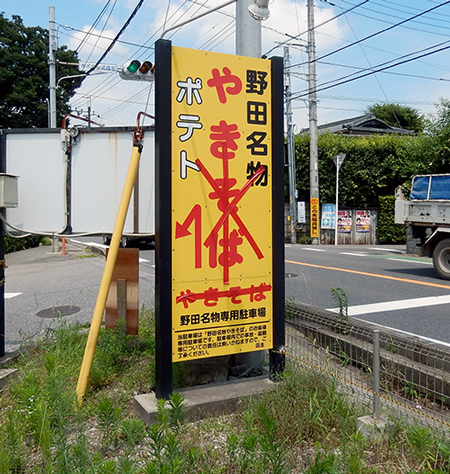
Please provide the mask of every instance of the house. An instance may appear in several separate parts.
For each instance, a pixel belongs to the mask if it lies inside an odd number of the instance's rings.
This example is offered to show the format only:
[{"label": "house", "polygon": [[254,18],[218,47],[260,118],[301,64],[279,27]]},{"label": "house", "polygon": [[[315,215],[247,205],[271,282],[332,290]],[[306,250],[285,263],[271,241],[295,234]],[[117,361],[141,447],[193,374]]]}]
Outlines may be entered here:
[{"label": "house", "polygon": [[[391,126],[376,117],[372,112],[371,113],[356,117],[333,122],[323,125],[317,127],[318,134],[330,133],[333,134],[340,134],[358,136],[384,134],[409,135],[413,135],[414,131]],[[301,134],[309,134],[309,128],[307,129],[302,129]]]}]

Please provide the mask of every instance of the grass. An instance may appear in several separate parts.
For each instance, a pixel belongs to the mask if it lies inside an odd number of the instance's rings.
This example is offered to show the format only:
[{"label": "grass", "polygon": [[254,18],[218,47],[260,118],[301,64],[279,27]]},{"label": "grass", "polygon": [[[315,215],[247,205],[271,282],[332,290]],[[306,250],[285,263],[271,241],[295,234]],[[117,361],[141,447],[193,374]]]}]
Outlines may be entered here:
[{"label": "grass", "polygon": [[[398,423],[386,437],[375,441],[366,441],[356,430],[356,418],[364,413],[341,393],[333,379],[289,364],[284,377],[272,389],[256,400],[243,401],[234,414],[193,422],[186,422],[183,396],[176,392],[169,402],[158,401],[158,423],[148,426],[133,415],[132,400],[135,394],[149,392],[154,386],[154,354],[155,342],[153,314],[149,311],[140,310],[140,336],[126,336],[121,327],[116,331],[101,330],[85,401],[80,408],[76,402],[75,388],[87,336],[86,329],[80,326],[64,324],[36,346],[29,349],[16,364],[20,374],[0,395],[0,473],[131,473],[286,474],[290,473],[313,474],[438,474],[450,471],[450,443],[425,427],[410,427]],[[182,384],[184,368],[176,363],[175,380]]]}]

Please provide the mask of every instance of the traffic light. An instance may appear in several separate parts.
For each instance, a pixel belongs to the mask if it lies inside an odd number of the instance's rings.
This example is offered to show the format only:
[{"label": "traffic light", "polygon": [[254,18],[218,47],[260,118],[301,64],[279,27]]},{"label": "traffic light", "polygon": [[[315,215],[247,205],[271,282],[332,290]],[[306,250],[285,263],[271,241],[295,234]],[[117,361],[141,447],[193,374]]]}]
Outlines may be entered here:
[{"label": "traffic light", "polygon": [[154,81],[154,65],[149,61],[145,61],[142,63],[137,60],[133,60],[128,62],[121,68],[119,68],[119,75],[122,79],[126,80],[147,81]]}]

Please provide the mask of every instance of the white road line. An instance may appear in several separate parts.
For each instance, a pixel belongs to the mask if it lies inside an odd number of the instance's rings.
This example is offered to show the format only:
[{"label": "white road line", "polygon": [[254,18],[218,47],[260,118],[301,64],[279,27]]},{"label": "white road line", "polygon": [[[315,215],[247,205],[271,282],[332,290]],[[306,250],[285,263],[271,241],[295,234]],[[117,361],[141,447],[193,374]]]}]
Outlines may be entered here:
[{"label": "white road line", "polygon": [[387,258],[386,260],[398,261],[402,262],[415,263],[429,265],[433,265],[433,263],[431,262],[425,261],[413,260],[394,258]]},{"label": "white road line", "polygon": [[[394,330],[397,332],[411,336],[434,343],[435,343],[449,347],[450,347],[450,343],[430,338],[420,335],[412,333],[398,329],[376,323],[371,323],[381,328],[385,328],[389,330]],[[359,318],[354,318],[357,320],[366,322],[365,321]]]},{"label": "white road line", "polygon": [[[450,303],[450,295],[441,295],[443,296],[428,297],[394,301],[352,306],[348,308],[348,315],[352,316],[375,313],[422,307],[446,304]],[[336,312],[340,311],[336,308],[332,308],[330,311]]]},{"label": "white road line", "polygon": [[359,253],[343,252],[338,252],[342,255],[359,256],[366,257],[369,255],[364,253]]},{"label": "white road line", "polygon": [[304,250],[320,252],[326,252],[326,249],[313,248],[305,247],[301,249]]},{"label": "white road line", "polygon": [[403,251],[395,249],[381,248],[367,248],[370,250],[384,251],[388,252],[397,253],[404,253]]},{"label": "white road line", "polygon": [[9,299],[20,295],[23,293],[5,293],[4,296],[5,299]]}]

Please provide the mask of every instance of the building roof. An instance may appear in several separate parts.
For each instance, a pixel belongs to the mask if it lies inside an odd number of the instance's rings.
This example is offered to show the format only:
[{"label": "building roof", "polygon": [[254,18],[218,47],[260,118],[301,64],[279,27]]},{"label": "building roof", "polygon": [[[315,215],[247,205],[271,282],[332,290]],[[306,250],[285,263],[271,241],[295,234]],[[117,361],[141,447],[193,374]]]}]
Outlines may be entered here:
[{"label": "building roof", "polygon": [[[384,134],[413,135],[414,131],[392,126],[377,118],[372,112],[361,116],[342,120],[318,126],[318,134],[328,133],[335,134],[341,134],[357,136],[367,135]],[[301,131],[302,134],[309,133],[309,128]]]}]

